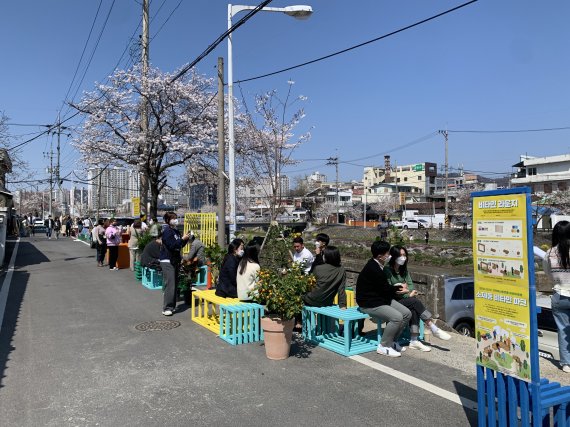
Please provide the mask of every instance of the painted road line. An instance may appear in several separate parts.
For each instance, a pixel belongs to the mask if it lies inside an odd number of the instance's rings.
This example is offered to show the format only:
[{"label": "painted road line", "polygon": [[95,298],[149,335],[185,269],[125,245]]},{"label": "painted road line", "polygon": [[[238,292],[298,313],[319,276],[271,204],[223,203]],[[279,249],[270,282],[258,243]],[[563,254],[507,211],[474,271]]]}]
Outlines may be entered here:
[{"label": "painted road line", "polygon": [[75,242],[80,242],[85,244],[89,246],[90,246],[90,243],[88,242],[86,242],[82,240],[78,239],[74,239]]},{"label": "painted road line", "polygon": [[358,355],[350,356],[349,358],[383,373],[394,377],[409,384],[413,385],[464,407],[472,410],[477,411],[477,403],[473,401],[441,388],[422,380],[374,361]]},{"label": "painted road line", "polygon": [[15,242],[8,269],[0,291],[0,332],[1,334],[6,305],[11,283],[12,278],[14,270],[14,266],[20,240],[18,237]]}]

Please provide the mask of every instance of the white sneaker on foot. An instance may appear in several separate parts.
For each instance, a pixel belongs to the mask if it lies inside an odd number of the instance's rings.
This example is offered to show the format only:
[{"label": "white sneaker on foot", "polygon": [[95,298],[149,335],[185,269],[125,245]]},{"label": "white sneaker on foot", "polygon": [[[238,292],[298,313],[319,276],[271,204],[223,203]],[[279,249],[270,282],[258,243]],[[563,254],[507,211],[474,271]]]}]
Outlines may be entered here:
[{"label": "white sneaker on foot", "polygon": [[417,340],[413,341],[410,341],[409,346],[409,348],[415,349],[423,352],[427,352],[431,351],[431,347],[425,345],[419,341]]},{"label": "white sneaker on foot", "polygon": [[446,341],[451,339],[451,336],[446,332],[440,329],[437,330],[432,332],[433,336],[434,336],[439,339]]},{"label": "white sneaker on foot", "polygon": [[570,373],[570,366],[568,365],[563,365],[562,367],[562,371],[566,373]]},{"label": "white sneaker on foot", "polygon": [[400,357],[401,353],[389,347],[383,347],[385,346],[378,345],[377,349],[377,353],[380,354],[390,357]]},{"label": "white sneaker on foot", "polygon": [[398,352],[402,352],[406,351],[406,347],[401,346],[398,342],[394,342],[392,346],[392,348]]},{"label": "white sneaker on foot", "polygon": [[165,316],[172,316],[174,312],[169,309],[165,310],[161,313]]}]

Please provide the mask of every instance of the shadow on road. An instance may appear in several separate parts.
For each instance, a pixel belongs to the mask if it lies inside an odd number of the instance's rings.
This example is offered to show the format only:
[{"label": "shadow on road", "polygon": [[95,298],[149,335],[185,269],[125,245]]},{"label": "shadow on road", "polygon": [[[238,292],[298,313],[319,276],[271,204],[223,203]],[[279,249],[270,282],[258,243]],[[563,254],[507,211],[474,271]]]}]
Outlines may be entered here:
[{"label": "shadow on road", "polygon": [[291,347],[291,355],[297,358],[308,358],[312,354],[312,350],[317,346],[310,342],[303,339],[300,334],[294,332],[293,341]]},{"label": "shadow on road", "polygon": [[[457,381],[453,381],[454,386],[456,390],[456,394],[461,398],[470,400],[477,403],[477,390],[469,386],[464,384]],[[474,427],[478,425],[478,412],[467,407],[463,404],[463,409],[471,427]]]},{"label": "shadow on road", "polygon": [[[13,338],[16,331],[19,316],[23,299],[29,280],[30,274],[24,271],[18,271],[19,267],[49,262],[49,259],[41,252],[36,249],[34,245],[29,242],[24,241],[20,241],[18,248],[18,252],[14,267],[15,267],[11,282],[6,304],[4,315],[2,319],[0,334],[0,389],[4,386],[5,371],[10,354],[15,348],[12,344]],[[5,260],[10,260],[15,246],[15,242],[7,242],[7,247]],[[9,283],[2,283],[3,287]]]}]

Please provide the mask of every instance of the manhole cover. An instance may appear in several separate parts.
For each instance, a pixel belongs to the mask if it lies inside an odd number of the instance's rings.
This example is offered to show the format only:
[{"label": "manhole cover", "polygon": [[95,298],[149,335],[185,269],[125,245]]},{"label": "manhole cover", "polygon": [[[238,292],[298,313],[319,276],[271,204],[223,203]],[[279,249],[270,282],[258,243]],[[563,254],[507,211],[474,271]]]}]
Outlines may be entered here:
[{"label": "manhole cover", "polygon": [[135,326],[135,329],[139,331],[155,331],[168,330],[176,328],[180,326],[180,322],[172,320],[161,320],[155,321],[144,322]]}]

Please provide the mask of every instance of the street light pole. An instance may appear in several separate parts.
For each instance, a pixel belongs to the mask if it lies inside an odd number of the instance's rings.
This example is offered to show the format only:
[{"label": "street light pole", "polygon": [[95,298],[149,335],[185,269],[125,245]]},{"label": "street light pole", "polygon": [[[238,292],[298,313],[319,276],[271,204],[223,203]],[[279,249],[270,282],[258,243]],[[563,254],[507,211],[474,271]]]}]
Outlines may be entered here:
[{"label": "street light pole", "polygon": [[[235,155],[234,114],[233,89],[233,66],[232,43],[232,33],[228,33],[228,124],[229,148],[228,152],[229,164],[229,193],[230,215],[229,222],[230,240],[235,239],[236,223],[236,188],[235,165]],[[279,8],[267,7],[260,9],[260,11],[271,12],[279,12],[284,13],[297,19],[305,19],[309,17],[312,12],[311,6],[301,5]],[[254,10],[257,6],[236,5],[228,4],[228,14],[227,19],[228,31],[232,26],[232,18],[238,13],[245,10]]]}]

